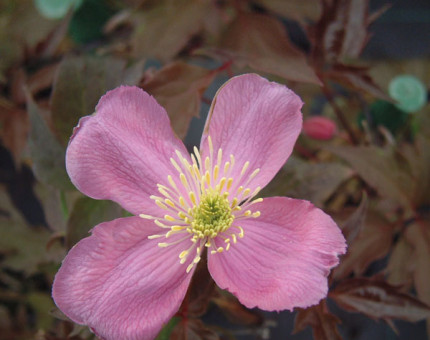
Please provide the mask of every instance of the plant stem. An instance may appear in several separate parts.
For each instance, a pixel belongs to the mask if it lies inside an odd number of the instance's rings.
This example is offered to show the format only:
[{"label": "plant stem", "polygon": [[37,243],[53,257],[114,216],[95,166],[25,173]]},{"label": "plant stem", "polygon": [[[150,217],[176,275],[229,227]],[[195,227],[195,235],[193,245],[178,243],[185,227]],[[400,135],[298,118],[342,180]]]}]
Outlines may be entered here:
[{"label": "plant stem", "polygon": [[347,119],[346,119],[344,114],[337,104],[335,103],[333,94],[329,87],[324,82],[322,89],[323,92],[333,109],[336,116],[344,128],[347,132],[351,141],[354,145],[358,145],[359,141]]}]

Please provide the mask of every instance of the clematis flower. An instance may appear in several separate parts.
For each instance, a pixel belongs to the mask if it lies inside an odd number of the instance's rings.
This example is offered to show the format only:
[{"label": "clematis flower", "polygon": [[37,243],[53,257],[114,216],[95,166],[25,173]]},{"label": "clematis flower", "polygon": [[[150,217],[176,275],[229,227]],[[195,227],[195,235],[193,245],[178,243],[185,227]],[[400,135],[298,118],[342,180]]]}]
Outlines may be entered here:
[{"label": "clematis flower", "polygon": [[58,307],[75,323],[88,325],[102,339],[140,340],[154,338],[163,326],[179,309],[194,271],[204,251],[208,254],[208,269],[218,286],[231,292],[248,308],[257,307],[271,312],[314,305],[327,295],[327,279],[330,269],[338,263],[338,256],[346,251],[345,241],[339,229],[330,217],[307,201],[283,197],[255,198],[260,191],[275,175],[291,153],[302,126],[301,99],[285,86],[271,82],[252,73],[233,78],[219,90],[211,106],[199,148],[191,156],[171,129],[166,111],[152,97],[137,87],[121,87],[111,91],[101,98],[94,115],[82,118],[72,136],[67,150],[66,163],[69,176],[79,190],[92,198],[113,200],[136,216],[117,219],[97,225],[90,236],[82,240],[70,250],[55,278],[53,286],[53,297]]}]

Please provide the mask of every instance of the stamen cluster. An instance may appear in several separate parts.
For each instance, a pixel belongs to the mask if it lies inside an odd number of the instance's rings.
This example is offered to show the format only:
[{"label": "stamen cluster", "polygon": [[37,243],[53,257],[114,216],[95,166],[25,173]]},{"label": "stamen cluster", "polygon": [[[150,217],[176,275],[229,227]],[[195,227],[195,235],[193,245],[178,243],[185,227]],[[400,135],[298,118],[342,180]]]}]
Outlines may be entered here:
[{"label": "stamen cluster", "polygon": [[216,237],[218,233],[226,231],[231,225],[234,219],[232,212],[226,193],[222,195],[216,192],[212,193],[211,192],[201,197],[200,203],[192,209],[192,213],[193,220],[191,223],[192,231],[194,234],[193,238],[198,239],[202,239],[206,237]]},{"label": "stamen cluster", "polygon": [[[258,173],[259,169],[250,172],[248,160],[242,167],[238,177],[233,177],[233,171],[237,166],[234,155],[230,155],[229,160],[222,164],[223,152],[219,149],[215,158],[211,137],[208,137],[209,155],[203,160],[199,151],[196,147],[191,155],[191,164],[179,151],[175,151],[178,159],[170,158],[171,163],[177,171],[176,175],[168,175],[166,184],[157,184],[158,190],[161,196],[151,196],[155,203],[167,213],[162,217],[158,217],[141,214],[140,217],[153,220],[161,228],[170,230],[164,233],[149,236],[150,239],[161,238],[167,239],[173,235],[184,235],[172,242],[159,242],[158,247],[164,247],[175,245],[188,239],[193,243],[190,247],[179,254],[180,263],[185,263],[191,251],[196,250],[196,255],[187,268],[188,273],[199,260],[201,252],[205,246],[213,254],[229,250],[232,244],[237,243],[237,239],[244,237],[244,230],[237,222],[245,218],[251,217],[256,218],[260,216],[260,211],[252,211],[248,208],[257,202],[261,202],[263,198],[253,199],[260,190],[259,186],[253,191],[247,187],[250,182]],[[231,192],[232,188],[236,192]]]}]

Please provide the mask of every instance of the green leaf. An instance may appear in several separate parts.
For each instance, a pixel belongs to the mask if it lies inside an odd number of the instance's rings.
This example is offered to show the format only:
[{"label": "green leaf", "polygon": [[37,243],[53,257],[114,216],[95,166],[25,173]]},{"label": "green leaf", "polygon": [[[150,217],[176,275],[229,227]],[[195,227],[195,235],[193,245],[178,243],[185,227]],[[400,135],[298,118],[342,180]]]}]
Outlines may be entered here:
[{"label": "green leaf", "polygon": [[43,183],[51,185],[64,190],[70,190],[74,188],[70,181],[65,168],[65,150],[56,139],[41,114],[41,110],[28,95],[27,98],[27,109],[30,121],[29,149],[33,165],[33,171],[37,179]]},{"label": "green leaf", "polygon": [[69,249],[80,240],[85,237],[89,236],[89,230],[94,227],[99,223],[109,221],[121,217],[122,213],[121,207],[112,201],[96,200],[86,197],[82,197],[76,201],[67,224],[66,243],[67,248]]},{"label": "green leaf", "polygon": [[157,340],[170,340],[171,338],[171,334],[176,325],[179,323],[180,319],[179,317],[172,317],[169,322],[165,325],[158,335],[156,339]]},{"label": "green leaf", "polygon": [[64,256],[64,251],[58,247],[51,247],[48,251],[46,247],[51,237],[51,233],[45,229],[32,227],[29,227],[19,212],[15,210],[5,192],[0,191],[0,204],[4,213],[0,215],[0,252],[5,258],[1,261],[3,266],[19,271],[23,271],[27,276],[36,273],[40,264],[53,262],[59,263]]},{"label": "green leaf", "polygon": [[79,57],[77,58],[68,58],[63,61],[59,68],[54,82],[53,91],[51,99],[51,109],[54,126],[63,144],[67,145],[73,129],[77,124],[80,117],[93,113],[96,105],[101,96],[107,91],[121,85],[134,85],[138,83],[143,72],[143,64],[140,63],[127,67],[126,61],[113,58]]},{"label": "green leaf", "polygon": [[32,308],[34,310],[38,329],[48,330],[52,325],[54,320],[49,313],[55,306],[50,294],[45,293],[41,292],[30,292],[30,294],[26,296],[27,301]]}]

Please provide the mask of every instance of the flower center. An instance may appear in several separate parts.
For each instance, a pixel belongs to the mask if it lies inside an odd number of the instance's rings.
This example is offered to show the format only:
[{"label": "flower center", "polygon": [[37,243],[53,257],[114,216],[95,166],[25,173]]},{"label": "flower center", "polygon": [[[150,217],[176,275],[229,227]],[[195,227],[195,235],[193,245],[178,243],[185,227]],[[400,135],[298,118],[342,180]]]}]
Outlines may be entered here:
[{"label": "flower center", "polygon": [[[261,212],[248,209],[254,204],[260,202],[262,198],[253,199],[260,190],[260,186],[253,190],[247,186],[259,172],[259,168],[250,172],[249,162],[245,162],[242,168],[238,168],[233,154],[223,162],[222,148],[214,155],[212,140],[208,136],[209,155],[203,160],[198,149],[194,147],[194,154],[191,154],[191,164],[180,152],[176,151],[177,159],[171,158],[170,161],[179,174],[167,176],[166,184],[157,184],[158,190],[161,196],[151,196],[157,205],[167,213],[162,217],[157,217],[144,214],[139,214],[142,218],[154,220],[155,224],[168,232],[149,236],[149,239],[163,238],[168,239],[175,238],[170,242],[161,242],[157,244],[161,248],[181,244],[189,244],[188,248],[179,253],[180,263],[190,262],[186,270],[188,273],[199,260],[201,252],[206,247],[211,254],[221,253],[230,249],[231,245],[237,243],[238,238],[244,238],[244,231],[239,222],[246,218],[258,218]],[[187,258],[195,249],[195,255],[191,262]]]},{"label": "flower center", "polygon": [[208,237],[214,238],[220,233],[225,232],[232,225],[234,218],[231,207],[226,195],[220,195],[217,193],[209,193],[202,196],[200,200],[200,204],[192,209],[191,215],[193,219],[191,223],[192,231],[194,234],[194,238],[202,239]]}]

